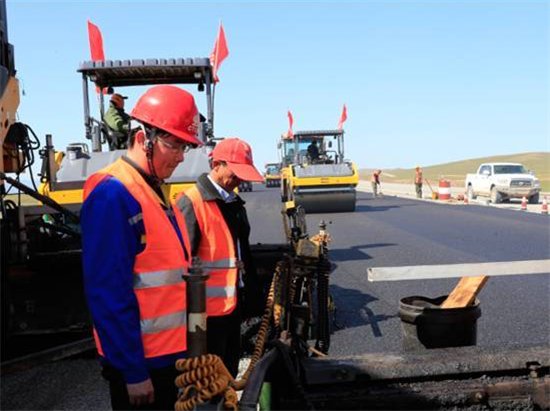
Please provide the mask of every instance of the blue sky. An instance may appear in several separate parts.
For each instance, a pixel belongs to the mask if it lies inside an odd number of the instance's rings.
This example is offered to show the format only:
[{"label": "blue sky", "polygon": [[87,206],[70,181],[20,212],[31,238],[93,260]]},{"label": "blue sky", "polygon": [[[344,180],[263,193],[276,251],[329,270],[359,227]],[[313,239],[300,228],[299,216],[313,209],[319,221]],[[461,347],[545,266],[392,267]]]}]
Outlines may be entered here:
[{"label": "blue sky", "polygon": [[[252,143],[257,166],[277,159],[276,142],[288,126],[287,109],[293,112],[295,130],[336,128],[344,102],[349,110],[346,130],[346,156],[363,168],[414,167],[491,155],[550,150],[549,123],[549,38],[550,4],[546,1],[406,1],[336,2],[167,2],[119,1],[71,2],[7,0],[9,40],[15,46],[15,61],[24,94],[19,109],[19,120],[30,125],[44,142],[44,134],[53,134],[55,148],[63,149],[70,142],[84,141],[81,78],[76,71],[80,62],[90,58],[86,22],[88,18],[102,29],[106,59],[189,57],[207,57],[212,49],[220,20],[224,25],[230,53],[220,69],[215,104],[215,132],[217,136],[238,136]],[[130,96],[127,105],[130,110],[143,88],[122,91]],[[191,88],[201,108],[206,99]]]}]

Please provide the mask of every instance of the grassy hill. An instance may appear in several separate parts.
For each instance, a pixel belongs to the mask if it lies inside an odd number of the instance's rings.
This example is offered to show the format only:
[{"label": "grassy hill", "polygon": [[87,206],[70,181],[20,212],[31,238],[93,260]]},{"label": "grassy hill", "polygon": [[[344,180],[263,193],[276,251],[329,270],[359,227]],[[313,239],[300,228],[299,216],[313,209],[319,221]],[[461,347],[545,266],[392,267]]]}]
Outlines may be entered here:
[{"label": "grassy hill", "polygon": [[[532,170],[541,181],[543,191],[550,192],[550,152],[532,152],[530,153],[524,153],[477,158],[454,162],[429,166],[422,166],[424,177],[428,179],[433,185],[437,185],[437,181],[443,177],[451,181],[451,186],[463,186],[466,174],[476,172],[479,165],[486,162],[515,162],[520,163],[530,170]],[[414,176],[414,169],[400,169],[386,169],[382,170],[381,181],[400,183],[412,183]],[[373,169],[359,169],[360,179],[366,180],[370,180]]]}]

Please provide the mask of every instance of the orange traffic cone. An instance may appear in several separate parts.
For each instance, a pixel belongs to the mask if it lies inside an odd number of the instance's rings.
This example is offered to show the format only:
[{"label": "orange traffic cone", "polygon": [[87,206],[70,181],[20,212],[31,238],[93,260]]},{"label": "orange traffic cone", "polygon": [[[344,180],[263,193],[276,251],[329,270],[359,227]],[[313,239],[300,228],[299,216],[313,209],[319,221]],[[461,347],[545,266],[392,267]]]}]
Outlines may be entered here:
[{"label": "orange traffic cone", "polygon": [[522,198],[521,207],[521,211],[526,211],[527,209],[527,200],[525,196]]},{"label": "orange traffic cone", "polygon": [[467,205],[468,203],[469,205],[468,195],[468,194],[469,193],[465,192],[463,200],[463,204]]},{"label": "orange traffic cone", "polygon": [[548,214],[548,205],[547,200],[545,195],[543,198],[541,212],[543,214]]}]

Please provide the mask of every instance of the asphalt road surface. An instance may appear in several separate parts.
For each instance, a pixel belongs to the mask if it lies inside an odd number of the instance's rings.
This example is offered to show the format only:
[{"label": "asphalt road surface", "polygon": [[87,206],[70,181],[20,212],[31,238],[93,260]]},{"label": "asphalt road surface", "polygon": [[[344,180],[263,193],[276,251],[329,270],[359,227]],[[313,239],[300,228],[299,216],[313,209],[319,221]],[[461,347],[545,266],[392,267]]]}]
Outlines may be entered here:
[{"label": "asphalt road surface", "polygon": [[[550,217],[474,205],[460,207],[388,196],[374,199],[370,193],[358,192],[356,212],[350,213],[312,214],[307,216],[308,231],[310,235],[316,233],[320,219],[331,222],[327,228],[333,240],[330,246],[330,259],[337,265],[330,279],[330,289],[336,305],[336,330],[331,339],[330,355],[351,355],[369,352],[399,351],[401,347],[401,321],[398,316],[399,299],[410,296],[436,297],[448,294],[455,286],[459,279],[444,279],[377,282],[367,282],[367,267],[379,267],[550,259]],[[538,275],[491,277],[478,296],[482,315],[477,324],[477,344],[483,346],[550,344],[550,274]],[[252,242],[273,242],[273,232],[282,236],[279,213],[273,213],[273,205],[280,199],[278,190],[255,186],[255,191],[243,194],[252,222]]]},{"label": "asphalt road surface", "polygon": [[[330,222],[328,229],[333,239],[330,245],[330,257],[334,264],[330,290],[336,305],[335,331],[331,338],[330,356],[361,354],[367,352],[401,351],[401,334],[398,306],[400,298],[416,295],[434,297],[448,294],[457,283],[458,279],[418,280],[368,283],[366,271],[368,267],[510,261],[550,258],[550,217],[481,206],[459,207],[388,196],[374,199],[368,193],[359,193],[356,213],[315,214],[307,216],[309,235],[315,234],[321,219]],[[478,322],[478,346],[490,346],[550,344],[550,274],[491,277],[479,296],[482,315]],[[79,358],[41,366],[28,371],[2,377],[0,409],[97,410],[109,408],[107,387],[99,375],[99,366],[94,358]],[[252,224],[252,243],[284,243],[284,236],[281,222],[279,189],[255,185],[252,193],[243,193]]]}]

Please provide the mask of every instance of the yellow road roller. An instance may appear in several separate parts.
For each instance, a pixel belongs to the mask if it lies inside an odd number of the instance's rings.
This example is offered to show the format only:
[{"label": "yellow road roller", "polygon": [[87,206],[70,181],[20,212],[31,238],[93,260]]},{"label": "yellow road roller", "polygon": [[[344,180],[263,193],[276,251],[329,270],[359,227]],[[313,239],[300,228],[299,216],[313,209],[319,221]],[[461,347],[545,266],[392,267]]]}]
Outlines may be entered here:
[{"label": "yellow road roller", "polygon": [[294,201],[296,205],[301,205],[307,213],[326,212],[350,212],[355,210],[356,196],[356,187],[359,181],[359,176],[355,164],[344,157],[344,130],[314,130],[310,131],[296,131],[291,136],[287,133],[283,134],[279,146],[282,162],[281,179],[281,191],[282,201]]},{"label": "yellow road roller", "polygon": [[265,165],[265,169],[264,178],[266,187],[280,187],[281,183],[281,163],[269,163]]}]

